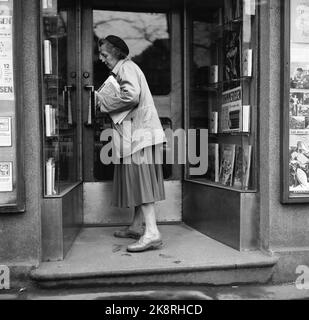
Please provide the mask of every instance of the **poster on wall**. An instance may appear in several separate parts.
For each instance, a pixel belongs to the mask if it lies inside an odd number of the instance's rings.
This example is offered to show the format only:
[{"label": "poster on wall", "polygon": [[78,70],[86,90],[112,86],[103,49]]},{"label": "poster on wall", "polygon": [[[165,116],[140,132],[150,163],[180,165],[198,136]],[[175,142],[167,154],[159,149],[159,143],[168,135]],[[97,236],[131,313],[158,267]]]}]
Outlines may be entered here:
[{"label": "poster on wall", "polygon": [[12,132],[11,117],[0,117],[0,147],[8,147],[12,146]]},{"label": "poster on wall", "polygon": [[14,94],[13,71],[13,27],[12,29],[13,24],[12,5],[11,1],[0,1],[0,101],[7,100],[14,100]]},{"label": "poster on wall", "polygon": [[291,0],[291,40],[292,42],[303,43],[309,43],[309,0]]},{"label": "poster on wall", "polygon": [[292,194],[309,194],[309,0],[291,0],[291,34],[290,57],[290,84],[289,107],[289,184],[289,192]]},{"label": "poster on wall", "polygon": [[309,172],[309,153],[308,136],[299,135],[293,137],[290,141],[290,148],[289,171],[289,189],[291,193],[304,193],[309,194],[309,184],[308,180]]},{"label": "poster on wall", "polygon": [[13,190],[13,181],[12,166],[12,162],[0,162],[0,192],[12,192]]},{"label": "poster on wall", "polygon": [[289,127],[290,131],[289,162],[289,191],[294,194],[299,193],[309,193],[309,92],[305,89],[291,89],[290,93],[289,110]]}]

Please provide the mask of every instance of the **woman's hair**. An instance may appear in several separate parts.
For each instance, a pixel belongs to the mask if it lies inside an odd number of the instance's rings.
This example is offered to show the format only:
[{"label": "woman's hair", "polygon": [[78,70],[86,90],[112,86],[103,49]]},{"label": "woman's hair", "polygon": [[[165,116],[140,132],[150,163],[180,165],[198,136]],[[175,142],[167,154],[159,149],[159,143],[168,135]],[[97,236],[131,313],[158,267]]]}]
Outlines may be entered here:
[{"label": "woman's hair", "polygon": [[98,42],[99,47],[103,46],[101,45],[106,45],[106,47],[107,51],[113,55],[116,59],[121,60],[127,58],[128,55],[125,53],[119,48],[115,46],[111,43],[105,38],[101,39]]}]

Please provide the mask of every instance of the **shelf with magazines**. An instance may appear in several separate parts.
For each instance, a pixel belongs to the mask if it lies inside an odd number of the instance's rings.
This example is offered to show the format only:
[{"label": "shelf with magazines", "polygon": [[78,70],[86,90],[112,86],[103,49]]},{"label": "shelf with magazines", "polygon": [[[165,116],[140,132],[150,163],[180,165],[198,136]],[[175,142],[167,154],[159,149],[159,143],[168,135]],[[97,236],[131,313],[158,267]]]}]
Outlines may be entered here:
[{"label": "shelf with magazines", "polygon": [[218,139],[218,137],[234,137],[232,136],[239,137],[249,137],[250,135],[250,133],[248,132],[241,132],[237,131],[239,132],[228,132],[230,133],[220,132],[214,133],[210,132],[208,133],[209,141],[212,141],[209,139],[215,140],[213,139]]},{"label": "shelf with magazines", "polygon": [[42,103],[41,107],[43,138],[43,157],[42,164],[44,175],[44,197],[56,197],[62,194],[68,187],[68,185],[74,185],[80,180],[79,167],[79,143],[78,141],[79,137],[77,124],[78,120],[78,112],[75,107],[76,103],[76,85],[75,80],[70,77],[71,72],[74,61],[74,46],[69,41],[67,29],[69,21],[67,10],[57,7],[57,1],[42,1],[41,26],[42,88]]},{"label": "shelf with magazines", "polygon": [[215,82],[216,83],[208,83],[204,85],[199,85],[193,88],[192,87],[192,91],[199,92],[207,91],[214,92],[223,91],[223,88],[227,86],[231,86],[232,88],[235,84],[239,85],[242,84],[242,86],[249,85],[251,80],[252,80],[252,76],[241,76],[243,77],[228,80]]},{"label": "shelf with magazines", "polygon": [[[207,13],[204,17],[200,12],[192,10],[191,17],[191,32],[188,36],[190,46],[188,50],[190,57],[188,65],[188,71],[190,75],[190,85],[188,89],[188,95],[187,128],[192,129],[208,129],[208,172],[203,174],[190,174],[192,166],[188,165],[186,178],[193,182],[204,183],[209,186],[243,192],[251,192],[256,190],[256,174],[255,170],[256,158],[256,119],[257,115],[256,104],[256,76],[254,72],[256,67],[254,52],[257,46],[255,10],[255,1],[245,0],[224,1],[224,5],[211,8],[214,14]],[[216,32],[208,32],[209,25],[217,21]],[[196,146],[197,151],[202,147],[197,139]]]},{"label": "shelf with magazines", "polygon": [[221,183],[217,183],[212,181],[205,180],[204,178],[197,178],[193,180],[191,179],[187,179],[187,181],[193,183],[208,187],[215,188],[228,191],[239,193],[241,194],[246,193],[250,194],[252,193],[256,193],[257,191],[256,189],[244,190],[238,187],[233,187],[222,185]]}]

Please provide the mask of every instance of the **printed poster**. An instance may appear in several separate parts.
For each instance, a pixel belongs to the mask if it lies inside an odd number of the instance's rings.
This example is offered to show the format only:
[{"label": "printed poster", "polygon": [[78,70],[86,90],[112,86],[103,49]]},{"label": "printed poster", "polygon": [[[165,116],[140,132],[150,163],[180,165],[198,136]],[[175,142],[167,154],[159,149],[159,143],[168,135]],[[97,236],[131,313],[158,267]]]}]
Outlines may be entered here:
[{"label": "printed poster", "polygon": [[9,117],[0,117],[0,147],[8,147],[12,146],[12,135],[11,118]]},{"label": "printed poster", "polygon": [[303,43],[309,43],[309,0],[291,0],[291,40],[292,42]]},{"label": "printed poster", "polygon": [[235,27],[231,28],[228,30],[224,30],[223,38],[224,46],[224,50],[223,52],[224,56],[224,60],[223,81],[229,81],[241,78],[241,63],[242,41],[242,32],[240,24],[236,24]]},{"label": "printed poster", "polygon": [[13,181],[12,166],[12,162],[0,162],[0,192],[12,192],[13,190]]},{"label": "printed poster", "polygon": [[308,146],[307,136],[301,135],[303,136],[295,136],[290,143],[290,148],[289,171],[289,191],[296,194],[303,193],[309,194],[308,165],[309,161]]},{"label": "printed poster", "polygon": [[242,90],[241,86],[227,91],[222,92],[222,101],[221,124],[221,132],[232,132],[234,131],[239,132],[241,125],[241,121],[242,99]]},{"label": "printed poster", "polygon": [[219,180],[221,184],[229,186],[233,186],[233,176],[235,160],[235,145],[223,144],[222,147],[221,159],[220,172]]},{"label": "printed poster", "polygon": [[12,31],[13,21],[12,11],[10,7],[11,3],[10,1],[0,1],[0,101],[7,100],[14,100],[14,95],[13,72],[13,35]]}]

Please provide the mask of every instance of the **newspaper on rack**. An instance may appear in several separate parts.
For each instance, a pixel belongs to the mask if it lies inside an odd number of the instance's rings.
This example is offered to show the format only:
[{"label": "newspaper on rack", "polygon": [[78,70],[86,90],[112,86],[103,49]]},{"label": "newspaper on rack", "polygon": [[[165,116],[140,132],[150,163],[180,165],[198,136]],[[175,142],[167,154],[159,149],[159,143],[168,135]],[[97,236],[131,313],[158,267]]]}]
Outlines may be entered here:
[{"label": "newspaper on rack", "polygon": [[[99,89],[98,92],[99,94],[109,96],[120,95],[120,86],[114,76],[110,75],[104,83]],[[122,112],[109,114],[112,120],[115,124],[121,124],[124,119],[128,114],[131,110],[127,110]],[[101,110],[105,112],[107,112],[107,111],[104,106],[101,105]]]}]

